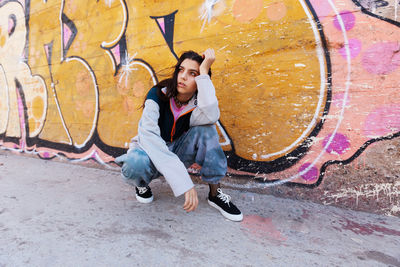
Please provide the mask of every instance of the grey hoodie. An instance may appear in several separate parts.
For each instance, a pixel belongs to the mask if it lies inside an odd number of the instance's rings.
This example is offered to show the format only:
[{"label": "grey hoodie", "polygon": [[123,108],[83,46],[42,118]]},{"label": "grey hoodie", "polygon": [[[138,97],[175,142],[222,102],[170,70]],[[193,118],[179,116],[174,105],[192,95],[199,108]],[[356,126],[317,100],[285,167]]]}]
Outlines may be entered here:
[{"label": "grey hoodie", "polygon": [[[152,99],[146,99],[142,116],[139,122],[138,129],[138,135],[131,139],[130,149],[139,146],[145,151],[158,171],[163,175],[170,186],[175,196],[177,197],[191,189],[194,185],[185,166],[180,160],[177,155],[170,151],[171,145],[166,143],[162,138],[158,124],[158,120],[160,116],[160,109],[158,104]],[[190,127],[201,125],[213,124],[218,121],[220,113],[213,83],[208,75],[200,75],[195,78],[198,90],[197,101],[193,99],[189,101],[188,106],[195,106],[190,118]]]}]

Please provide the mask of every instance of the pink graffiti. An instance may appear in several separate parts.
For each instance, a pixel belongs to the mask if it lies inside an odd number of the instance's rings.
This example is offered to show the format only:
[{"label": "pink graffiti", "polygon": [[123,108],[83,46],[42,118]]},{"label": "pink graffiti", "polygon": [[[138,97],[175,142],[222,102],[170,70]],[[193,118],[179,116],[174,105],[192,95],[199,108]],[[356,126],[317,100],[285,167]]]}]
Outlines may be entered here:
[{"label": "pink graffiti", "polygon": [[[116,61],[117,66],[120,63],[121,59],[120,49],[120,45],[119,44],[117,45],[113,48],[111,50],[112,54],[113,54]],[[128,62],[125,63],[128,64]]]},{"label": "pink graffiti", "polygon": [[365,70],[370,73],[382,75],[383,74],[388,74],[392,72],[397,69],[400,65],[400,46],[398,42],[384,42],[378,43],[373,45],[369,47],[363,55],[362,60],[362,64]]},{"label": "pink graffiti", "polygon": [[338,221],[341,223],[344,230],[349,230],[357,234],[364,235],[371,235],[375,233],[383,234],[387,235],[400,236],[400,231],[391,229],[384,227],[372,224],[362,224],[352,221],[348,219],[344,219],[344,221]]},{"label": "pink graffiti", "polygon": [[162,30],[165,35],[165,25],[164,18],[160,18],[156,20],[158,21],[160,27],[161,27]]},{"label": "pink graffiti", "polygon": [[400,131],[400,102],[399,104],[395,104],[383,106],[380,107],[371,112],[367,117],[364,126],[364,135],[367,137],[376,137],[383,136]]},{"label": "pink graffiti", "polygon": [[349,11],[346,10],[339,13],[339,16],[337,15],[334,18],[333,23],[335,27],[339,30],[341,30],[341,26],[339,22],[339,17],[340,15],[340,17],[343,22],[345,30],[348,31],[352,29],[354,27],[356,19],[355,18],[354,14],[350,11]]},{"label": "pink graffiti", "polygon": [[345,98],[345,94],[343,93],[337,93],[332,96],[332,104],[339,108],[341,108],[343,106],[348,106],[348,105],[350,101],[350,95],[347,95],[346,101],[344,98]]},{"label": "pink graffiti", "polygon": [[13,30],[15,27],[16,26],[14,21],[13,19],[9,19],[8,22],[8,34],[10,35]]},{"label": "pink graffiti", "polygon": [[312,0],[310,1],[314,9],[319,16],[319,20],[320,19],[324,17],[327,17],[330,13],[332,11],[332,7],[330,5],[328,1]]},{"label": "pink graffiti", "polygon": [[[350,143],[348,139],[344,134],[336,133],[332,139],[331,142],[326,149],[327,152],[329,153],[333,153],[342,154],[347,151],[350,147]],[[326,147],[328,143],[328,142],[331,138],[332,134],[331,134],[326,137],[325,138],[323,142],[323,147]]]},{"label": "pink graffiti", "polygon": [[242,222],[241,223],[242,228],[253,236],[257,238],[264,239],[269,239],[277,241],[286,241],[287,239],[286,237],[282,235],[280,231],[277,230],[275,226],[274,226],[271,218],[266,218],[256,215],[247,215],[249,216],[244,216],[244,218]]},{"label": "pink graffiti", "polygon": [[[361,50],[361,48],[362,44],[360,40],[356,39],[350,39],[349,42],[349,46],[350,56],[352,59],[358,56]],[[339,53],[341,54],[343,58],[346,58],[347,56],[347,52],[345,47],[343,47],[339,49]]]},{"label": "pink graffiti", "polygon": [[64,46],[65,48],[72,34],[72,32],[68,26],[69,25],[64,24],[63,27],[64,25],[63,30],[63,34]]},{"label": "pink graffiti", "polygon": [[[316,180],[318,177],[318,173],[319,173],[317,168],[313,166],[313,167],[310,168],[306,173],[301,175],[301,176],[304,180],[309,181]],[[298,172],[300,173],[307,169],[312,164],[310,163],[305,163],[299,168]]]}]

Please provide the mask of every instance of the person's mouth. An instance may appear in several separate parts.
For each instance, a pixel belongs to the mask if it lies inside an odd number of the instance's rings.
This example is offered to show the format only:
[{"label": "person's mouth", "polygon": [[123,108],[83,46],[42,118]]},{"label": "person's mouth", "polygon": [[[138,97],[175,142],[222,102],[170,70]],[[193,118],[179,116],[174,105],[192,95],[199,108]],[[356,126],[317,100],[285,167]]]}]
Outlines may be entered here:
[{"label": "person's mouth", "polygon": [[178,86],[182,87],[186,87],[186,85],[184,83],[180,82],[179,81]]}]

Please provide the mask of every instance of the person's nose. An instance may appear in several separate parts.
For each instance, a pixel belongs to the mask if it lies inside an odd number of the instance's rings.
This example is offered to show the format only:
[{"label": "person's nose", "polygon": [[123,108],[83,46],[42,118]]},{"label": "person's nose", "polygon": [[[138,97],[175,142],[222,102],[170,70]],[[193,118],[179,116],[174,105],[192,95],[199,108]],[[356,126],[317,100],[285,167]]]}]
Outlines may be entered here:
[{"label": "person's nose", "polygon": [[182,78],[183,80],[187,80],[187,73],[185,70],[182,74]]}]

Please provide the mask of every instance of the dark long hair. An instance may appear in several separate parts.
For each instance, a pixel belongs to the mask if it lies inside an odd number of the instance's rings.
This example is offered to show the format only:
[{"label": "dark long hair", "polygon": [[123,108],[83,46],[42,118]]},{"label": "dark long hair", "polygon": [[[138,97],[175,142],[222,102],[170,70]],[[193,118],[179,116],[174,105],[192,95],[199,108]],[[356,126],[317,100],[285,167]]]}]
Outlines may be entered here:
[{"label": "dark long hair", "polygon": [[[169,101],[170,98],[173,97],[177,96],[178,93],[177,88],[178,81],[177,80],[178,75],[180,66],[182,62],[186,59],[194,60],[195,61],[199,63],[200,66],[203,61],[203,57],[197,53],[191,50],[189,51],[183,52],[181,56],[179,58],[177,63],[174,67],[173,77],[165,79],[161,81],[157,84],[154,86],[158,88],[157,93],[159,97],[160,97],[162,101]],[[166,87],[166,92],[165,94],[160,90],[165,87]],[[208,74],[211,78],[211,67],[208,73]]]}]

